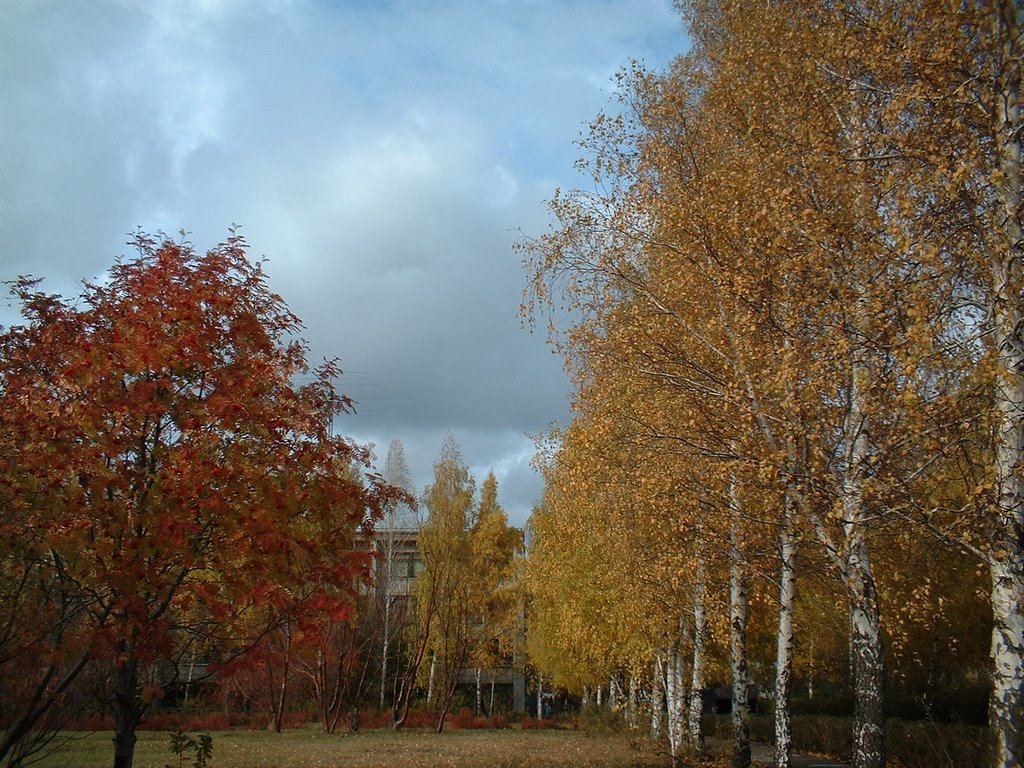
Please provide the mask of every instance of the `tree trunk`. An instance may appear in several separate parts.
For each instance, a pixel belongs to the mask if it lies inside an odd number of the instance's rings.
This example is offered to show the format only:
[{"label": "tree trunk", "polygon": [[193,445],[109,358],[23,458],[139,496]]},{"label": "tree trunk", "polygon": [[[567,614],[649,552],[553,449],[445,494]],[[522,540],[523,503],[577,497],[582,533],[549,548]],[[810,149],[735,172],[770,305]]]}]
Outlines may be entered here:
[{"label": "tree trunk", "polygon": [[678,636],[672,640],[667,650],[666,681],[667,728],[669,743],[669,750],[673,765],[677,765],[682,755],[685,700],[683,685],[683,662]]},{"label": "tree trunk", "polygon": [[814,693],[815,656],[814,641],[813,632],[809,637],[808,658],[808,669],[807,692],[808,699],[814,699]]},{"label": "tree trunk", "polygon": [[730,481],[731,516],[729,533],[730,589],[730,660],[732,676],[732,698],[731,713],[733,746],[732,753],[732,765],[736,768],[750,768],[751,754],[749,728],[749,705],[748,700],[749,682],[747,652],[747,629],[748,611],[747,578],[745,556],[742,549],[741,527],[743,523],[744,506],[738,494],[735,481]]},{"label": "tree trunk", "polygon": [[283,627],[284,639],[284,659],[281,680],[273,702],[273,712],[272,727],[275,733],[281,733],[283,729],[283,719],[287,701],[288,685],[290,676],[291,646],[291,633],[289,624],[285,623]]},{"label": "tree trunk", "polygon": [[861,560],[862,555],[855,550],[850,555],[850,582],[853,593],[850,598],[851,645],[853,653],[855,695],[853,768],[885,768],[884,662],[878,598],[870,571]]},{"label": "tree trunk", "polygon": [[479,715],[482,713],[482,677],[481,679],[482,671],[478,665],[475,670],[476,698],[476,714]]},{"label": "tree trunk", "polygon": [[458,668],[453,675],[445,675],[445,688],[441,695],[440,709],[437,721],[436,732],[439,734],[443,732],[456,688],[458,684]]},{"label": "tree trunk", "polygon": [[659,742],[664,734],[663,716],[665,707],[665,672],[663,659],[661,653],[656,653],[652,678],[652,691],[650,736],[653,742]]},{"label": "tree trunk", "polygon": [[[388,670],[388,659],[390,647],[391,597],[387,593],[390,587],[390,573],[382,589],[385,589],[384,600],[383,632],[381,658],[379,701],[379,710],[384,711],[386,697],[386,686]],[[390,568],[390,562],[385,567]]]},{"label": "tree trunk", "polygon": [[428,707],[431,705],[434,697],[434,693],[436,669],[436,653],[432,653],[431,656],[430,662],[427,693],[426,700]]},{"label": "tree trunk", "polygon": [[491,675],[490,686],[490,697],[489,701],[488,714],[490,717],[494,717],[494,708],[495,686],[495,675],[492,669]]},{"label": "tree trunk", "polygon": [[630,671],[628,685],[626,715],[627,727],[631,730],[637,729],[637,685],[635,672]]},{"label": "tree trunk", "polygon": [[997,356],[995,403],[997,417],[994,458],[996,517],[991,536],[990,563],[993,624],[991,651],[993,665],[989,720],[994,739],[994,762],[1000,768],[1024,764],[1024,479],[1021,462],[1024,445],[1024,340],[1021,336],[1022,313],[1020,299],[1024,253],[1024,228],[1022,224],[1022,158],[1021,83],[1022,29],[1019,5],[1011,0],[1000,0],[996,16],[996,38],[1001,47],[997,79],[994,130],[999,167],[996,189],[1002,208],[1000,212],[1003,247],[992,258],[993,287],[992,310]]},{"label": "tree trunk", "polygon": [[115,728],[114,743],[115,747],[114,768],[132,768],[134,759],[134,750],[137,739],[136,730],[142,716],[143,707],[138,694],[138,662],[129,649],[125,658],[116,669],[114,679],[114,710]]},{"label": "tree trunk", "polygon": [[[870,459],[870,436],[866,398],[871,376],[866,351],[859,344],[850,352],[851,360],[848,408],[844,425],[845,463],[840,489],[846,555],[842,571],[847,590],[850,618],[852,663],[854,675],[855,710],[853,740],[853,768],[885,768],[884,661],[879,600],[873,577],[866,536],[867,520],[863,486]],[[866,312],[859,298],[854,312],[858,328]]]},{"label": "tree trunk", "polygon": [[[403,726],[407,718],[418,673],[429,644],[431,635],[431,628],[437,612],[438,598],[437,580],[432,579],[426,601],[419,603],[421,622],[417,629],[414,641],[406,654],[406,663],[400,675],[395,676],[392,701],[392,728],[397,731]],[[402,658],[401,647],[402,636],[400,632],[397,636],[399,644],[395,658]]]},{"label": "tree trunk", "polygon": [[793,619],[796,591],[796,561],[795,511],[792,495],[786,492],[783,502],[783,515],[779,529],[780,570],[779,581],[779,605],[774,693],[775,705],[774,721],[775,739],[775,768],[790,768],[792,752],[792,734],[791,711],[794,633],[793,635]]},{"label": "tree trunk", "polygon": [[687,740],[692,749],[699,751],[704,749],[704,742],[702,725],[703,719],[703,702],[706,641],[707,637],[705,563],[703,551],[698,549],[696,562],[693,607],[693,615],[694,619],[691,676],[689,691],[689,702],[687,728]]},{"label": "tree trunk", "polygon": [[995,742],[994,748],[995,764],[998,768],[1008,768],[1024,764],[1024,671],[1024,587],[1024,563],[1019,555],[1013,560],[1007,557],[993,563],[991,568],[993,620],[992,656],[993,662],[993,687],[989,708],[989,719]]}]

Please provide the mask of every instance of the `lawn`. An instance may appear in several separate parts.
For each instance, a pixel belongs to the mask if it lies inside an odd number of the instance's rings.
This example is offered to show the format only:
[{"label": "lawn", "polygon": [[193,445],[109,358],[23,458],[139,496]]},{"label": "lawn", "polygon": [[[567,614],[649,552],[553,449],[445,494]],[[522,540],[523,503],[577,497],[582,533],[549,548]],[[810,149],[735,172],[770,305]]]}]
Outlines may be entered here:
[{"label": "lawn", "polygon": [[[459,730],[441,734],[420,730],[393,732],[386,729],[365,731],[355,735],[326,735],[312,727],[279,733],[239,730],[213,732],[213,758],[209,768],[399,768],[438,766],[470,768],[665,768],[670,764],[667,757],[648,746],[633,744],[627,736],[595,734],[564,730]],[[61,751],[34,765],[43,768],[107,768],[113,764],[112,733],[104,732],[89,734],[70,734]],[[178,768],[178,758],[170,752],[168,733],[140,732],[136,752],[135,768]],[[189,759],[181,765],[192,766]]]}]

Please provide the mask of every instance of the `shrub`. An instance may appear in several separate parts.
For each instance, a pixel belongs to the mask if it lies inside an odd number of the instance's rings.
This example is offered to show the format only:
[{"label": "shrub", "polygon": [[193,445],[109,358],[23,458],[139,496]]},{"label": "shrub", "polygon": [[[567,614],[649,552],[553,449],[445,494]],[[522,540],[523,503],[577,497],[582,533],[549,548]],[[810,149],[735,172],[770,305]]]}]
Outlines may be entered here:
[{"label": "shrub", "polygon": [[233,725],[232,719],[227,714],[221,713],[207,713],[182,717],[178,727],[183,731],[220,731],[230,729]]},{"label": "shrub", "polygon": [[[417,709],[413,710],[411,709],[403,727],[410,728],[434,728],[437,724],[437,714],[426,710]],[[390,717],[387,722],[390,726]]]},{"label": "shrub", "polygon": [[475,713],[467,707],[462,707],[457,711],[449,714],[446,722],[448,726],[458,729],[470,729],[475,727],[474,722],[477,719]]},{"label": "shrub", "polygon": [[812,698],[793,698],[791,705],[792,715],[821,715],[837,717],[852,717],[854,712],[854,699],[852,694],[845,694],[838,693],[830,695],[823,695]]},{"label": "shrub", "polygon": [[362,728],[371,729],[390,728],[392,724],[392,711],[389,709],[380,710],[376,709],[362,710],[361,717]]},{"label": "shrub", "polygon": [[793,718],[793,746],[796,751],[808,753],[816,753],[840,756],[846,756],[852,754],[852,722],[850,718],[821,715],[816,716],[801,716]]},{"label": "shrub", "polygon": [[114,722],[112,717],[87,716],[76,718],[67,726],[67,730],[89,732],[112,730],[114,729]]},{"label": "shrub", "polygon": [[961,723],[975,725],[985,725],[987,721],[987,711],[990,688],[988,684],[969,685],[965,684],[954,688],[944,688],[926,695],[897,689],[887,693],[886,717],[904,720],[925,720],[946,723]]},{"label": "shrub", "polygon": [[[960,766],[985,764],[989,746],[985,727],[959,724],[947,724],[924,720],[913,721],[890,718],[886,725],[887,753],[890,764],[899,768],[952,768]],[[793,748],[796,752],[829,755],[847,759],[852,753],[852,719],[820,715],[794,715],[793,720]],[[731,740],[731,723],[728,715],[704,715],[705,734],[726,740]],[[752,716],[750,722],[751,740],[770,744],[774,742],[773,722],[770,717]]]},{"label": "shrub", "polygon": [[989,741],[986,727],[956,724],[943,724],[927,721],[907,721],[892,719],[887,722],[887,752],[893,761],[904,768],[933,768],[988,764]]},{"label": "shrub", "polygon": [[588,705],[581,710],[577,720],[579,729],[586,732],[597,733],[615,733],[623,731],[625,727],[621,713],[613,710],[609,707]]}]

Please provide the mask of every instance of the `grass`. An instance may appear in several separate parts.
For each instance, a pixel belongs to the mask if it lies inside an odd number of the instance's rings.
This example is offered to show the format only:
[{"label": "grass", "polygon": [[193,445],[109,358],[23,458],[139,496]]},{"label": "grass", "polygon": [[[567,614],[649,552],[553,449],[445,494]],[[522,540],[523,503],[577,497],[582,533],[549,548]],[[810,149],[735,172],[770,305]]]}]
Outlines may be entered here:
[{"label": "grass", "polygon": [[[312,727],[280,733],[240,730],[214,731],[212,768],[406,768],[434,766],[461,768],[650,768],[667,768],[670,760],[654,748],[632,742],[628,736],[616,734],[588,734],[576,731],[532,730],[471,730],[447,732],[441,735],[421,730],[393,732],[387,729],[371,730],[352,735],[327,735]],[[112,733],[102,732],[90,734],[68,734],[61,750],[34,764],[40,768],[107,768],[113,764]],[[135,768],[178,768],[178,758],[170,752],[168,733],[140,732],[136,749]],[[182,766],[191,766],[191,761],[186,759]]]}]

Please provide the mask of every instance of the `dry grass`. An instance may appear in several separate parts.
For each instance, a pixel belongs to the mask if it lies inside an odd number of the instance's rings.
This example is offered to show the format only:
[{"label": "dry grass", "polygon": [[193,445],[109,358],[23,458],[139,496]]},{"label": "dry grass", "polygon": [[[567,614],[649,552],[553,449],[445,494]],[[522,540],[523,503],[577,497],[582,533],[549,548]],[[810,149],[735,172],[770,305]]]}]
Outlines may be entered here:
[{"label": "dry grass", "polygon": [[[415,766],[451,766],[458,768],[667,768],[669,759],[648,745],[637,744],[624,735],[591,735],[576,731],[508,730],[477,730],[451,731],[440,735],[420,730],[407,731],[373,730],[354,735],[327,736],[311,727],[278,734],[239,730],[213,732],[213,758],[210,768],[411,768]],[[112,733],[97,733],[86,736],[73,735],[61,750],[37,765],[41,768],[106,768],[113,763]],[[136,750],[135,768],[178,768],[178,759],[169,750],[169,737],[165,733],[141,732]],[[191,761],[185,760],[182,766],[191,766]]]}]

